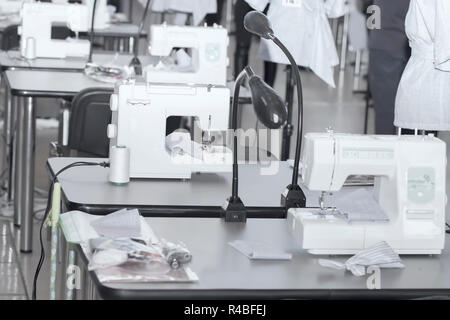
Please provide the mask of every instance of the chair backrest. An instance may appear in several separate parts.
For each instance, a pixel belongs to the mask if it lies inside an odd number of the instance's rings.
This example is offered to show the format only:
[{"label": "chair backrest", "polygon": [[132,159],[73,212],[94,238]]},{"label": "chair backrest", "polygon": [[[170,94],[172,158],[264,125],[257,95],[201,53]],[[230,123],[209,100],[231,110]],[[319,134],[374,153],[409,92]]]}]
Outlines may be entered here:
[{"label": "chair backrest", "polygon": [[109,140],[107,136],[107,126],[111,120],[110,99],[113,89],[103,88],[90,88],[80,91],[74,98],[71,105],[71,112],[69,128],[69,148],[77,151],[79,156],[108,157],[109,153]]},{"label": "chair backrest", "polygon": [[20,45],[20,38],[18,34],[18,25],[10,25],[5,28],[1,37],[1,50],[6,51],[16,49],[18,49]]}]

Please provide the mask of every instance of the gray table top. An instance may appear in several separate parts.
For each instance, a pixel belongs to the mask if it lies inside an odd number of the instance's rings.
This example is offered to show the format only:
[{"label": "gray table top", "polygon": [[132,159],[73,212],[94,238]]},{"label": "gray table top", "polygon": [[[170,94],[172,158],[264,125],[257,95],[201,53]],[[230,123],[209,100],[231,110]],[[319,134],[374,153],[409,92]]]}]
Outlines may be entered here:
[{"label": "gray table top", "polygon": [[[231,195],[232,173],[194,174],[191,180],[133,179],[127,186],[116,186],[108,183],[108,175],[109,169],[98,167],[77,167],[63,172],[58,179],[61,184],[67,207],[72,210],[78,209],[95,214],[104,214],[121,207],[139,207],[145,214],[158,216],[158,209],[162,207],[163,216],[177,215],[178,209],[184,213],[180,216],[190,216],[184,208],[193,208],[194,216],[198,216],[199,207],[205,208],[205,216],[209,216],[208,211],[222,206],[227,198]],[[272,162],[278,169],[275,175],[262,175],[260,170],[262,166],[247,164],[239,166],[239,195],[247,207],[266,208],[265,212],[284,212],[280,206],[281,194],[292,180],[292,169],[287,162]],[[106,159],[78,158],[49,158],[47,164],[52,175],[67,165],[77,161],[102,161]],[[307,200],[307,207],[318,207],[319,193],[304,189]],[[354,187],[347,187],[340,191],[340,196],[352,191]]]},{"label": "gray table top", "polygon": [[12,95],[21,96],[44,97],[53,97],[57,98],[72,97],[79,92],[84,89],[95,87],[113,88],[114,84],[97,81],[88,77],[80,72],[56,71],[51,71],[29,70],[22,69],[20,70],[8,70],[4,72],[6,81]]},{"label": "gray table top", "polygon": [[[73,206],[86,206],[91,207],[100,206],[166,206],[170,207],[185,206],[203,206],[220,207],[231,194],[231,173],[193,174],[192,180],[133,179],[127,186],[115,186],[108,182],[108,175],[109,169],[98,167],[78,167],[69,170],[61,174],[58,179],[61,184],[67,200]],[[261,207],[278,207],[280,203],[280,196],[284,189],[290,181],[292,171],[286,162],[279,162],[279,172],[275,175],[264,176],[260,174],[260,167],[256,165],[241,165],[239,169],[240,182],[239,187],[239,193],[241,198],[247,206]],[[69,158],[49,158],[48,163],[50,171],[54,173],[70,163],[77,161],[102,161],[106,159]]]},{"label": "gray table top", "polygon": [[[80,72],[84,70],[86,63],[86,58],[80,58],[72,57],[64,59],[40,58],[29,60],[22,58],[19,51],[14,50],[12,51],[0,51],[0,65],[2,70],[15,69],[28,69],[54,71],[73,71]],[[94,53],[93,58],[93,62],[101,65],[110,64],[122,66],[129,64],[133,56],[129,54],[117,54],[110,52],[112,53]],[[147,65],[155,62],[155,58],[148,56],[140,56],[139,58],[143,65]]]},{"label": "gray table top", "polygon": [[[183,241],[193,254],[191,269],[200,277],[197,283],[165,283],[161,284],[129,283],[107,283],[102,285],[94,278],[102,298],[171,298],[178,297],[191,299],[196,298],[319,298],[357,297],[361,298],[365,296],[378,298],[397,297],[420,297],[426,295],[450,295],[450,247],[449,235],[446,240],[446,248],[441,256],[401,256],[406,267],[402,269],[381,269],[381,290],[368,290],[366,282],[369,276],[357,277],[348,272],[325,268],[319,265],[318,259],[325,257],[311,255],[301,248],[289,232],[285,219],[251,219],[245,224],[225,223],[222,219],[156,218],[146,218],[147,221],[158,237],[171,241]],[[232,240],[261,241],[272,245],[279,249],[293,254],[292,261],[252,261],[228,245]],[[333,257],[332,260],[345,261],[349,257]]]}]

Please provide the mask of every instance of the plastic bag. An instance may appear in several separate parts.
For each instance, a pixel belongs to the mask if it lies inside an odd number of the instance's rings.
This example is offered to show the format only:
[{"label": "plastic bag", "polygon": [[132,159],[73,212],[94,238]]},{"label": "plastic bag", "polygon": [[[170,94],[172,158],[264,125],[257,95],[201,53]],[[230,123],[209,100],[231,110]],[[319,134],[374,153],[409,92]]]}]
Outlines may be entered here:
[{"label": "plastic bag", "polygon": [[147,244],[142,240],[138,239],[124,238],[111,239],[107,238],[98,238],[89,240],[89,247],[92,255],[87,269],[96,271],[97,276],[101,282],[185,282],[198,281],[197,277],[187,266],[193,257],[184,245],[171,243],[164,240],[157,244]]}]

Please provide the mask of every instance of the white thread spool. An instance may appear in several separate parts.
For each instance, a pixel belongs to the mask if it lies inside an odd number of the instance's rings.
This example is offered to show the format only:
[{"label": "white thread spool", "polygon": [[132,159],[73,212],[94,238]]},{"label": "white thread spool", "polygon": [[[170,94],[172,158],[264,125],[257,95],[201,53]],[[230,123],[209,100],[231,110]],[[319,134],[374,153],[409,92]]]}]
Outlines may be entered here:
[{"label": "white thread spool", "polygon": [[25,54],[25,58],[31,60],[36,58],[36,42],[35,38],[31,37],[28,37],[26,40]]},{"label": "white thread spool", "polygon": [[130,180],[130,154],[129,149],[125,146],[113,146],[110,150],[110,162],[109,181],[116,185],[122,185],[127,184]]}]

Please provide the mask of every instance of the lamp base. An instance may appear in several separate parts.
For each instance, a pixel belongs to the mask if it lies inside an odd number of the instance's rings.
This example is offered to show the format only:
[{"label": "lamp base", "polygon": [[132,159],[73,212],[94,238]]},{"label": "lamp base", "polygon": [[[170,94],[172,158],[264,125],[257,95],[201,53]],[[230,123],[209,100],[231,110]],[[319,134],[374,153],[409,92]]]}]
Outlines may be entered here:
[{"label": "lamp base", "polygon": [[228,222],[241,222],[245,223],[247,219],[247,214],[245,206],[242,201],[239,197],[233,199],[232,197],[228,198],[223,208],[225,213],[224,212],[225,221]]},{"label": "lamp base", "polygon": [[289,185],[281,196],[281,205],[287,209],[287,210],[291,208],[302,208],[306,207],[306,197],[303,191],[300,187],[299,185]]},{"label": "lamp base", "polygon": [[135,74],[139,76],[141,76],[143,73],[142,65],[138,57],[133,57],[129,65],[129,67],[133,68]]}]

